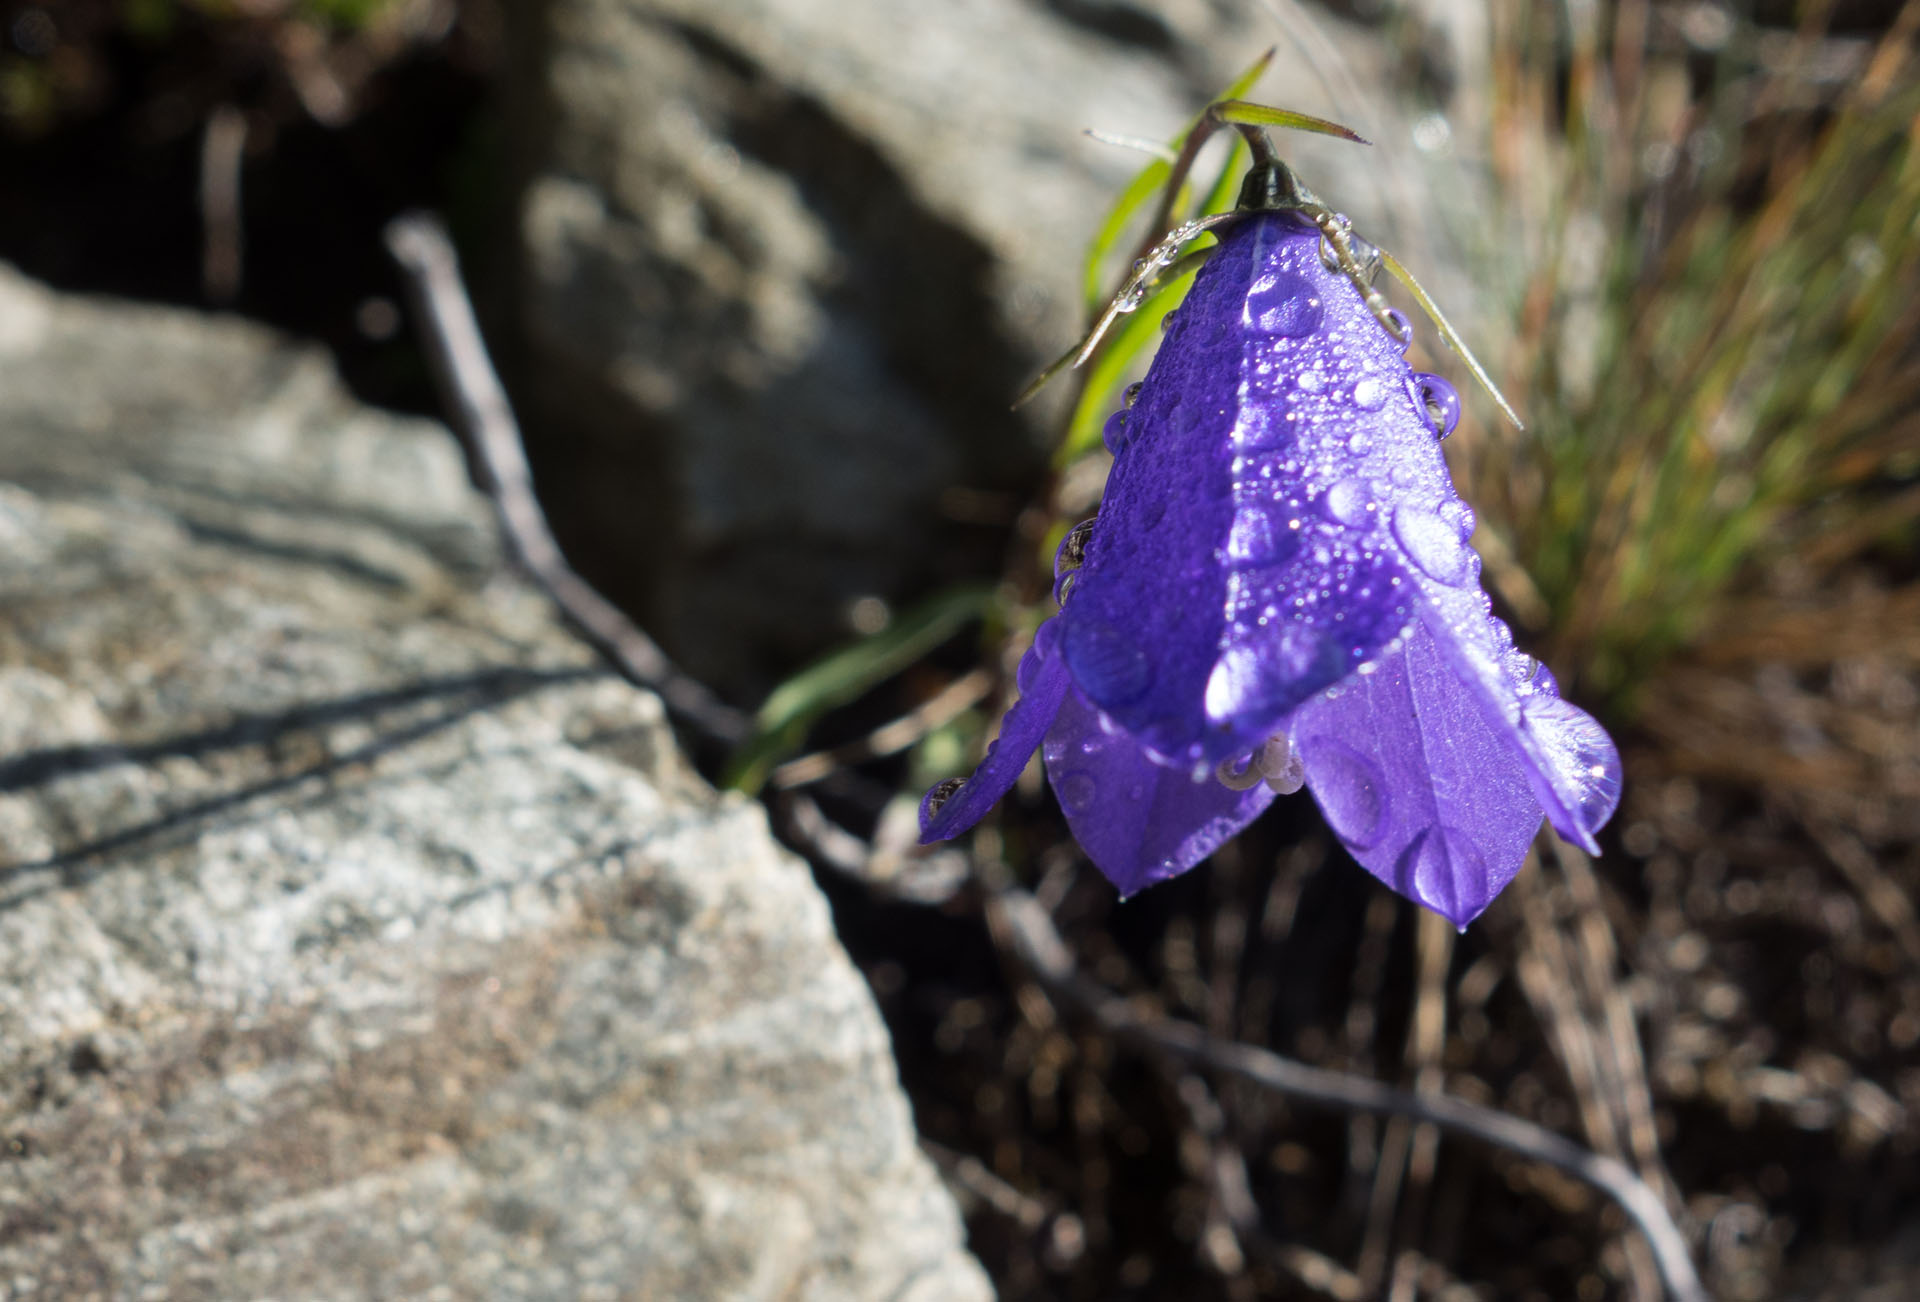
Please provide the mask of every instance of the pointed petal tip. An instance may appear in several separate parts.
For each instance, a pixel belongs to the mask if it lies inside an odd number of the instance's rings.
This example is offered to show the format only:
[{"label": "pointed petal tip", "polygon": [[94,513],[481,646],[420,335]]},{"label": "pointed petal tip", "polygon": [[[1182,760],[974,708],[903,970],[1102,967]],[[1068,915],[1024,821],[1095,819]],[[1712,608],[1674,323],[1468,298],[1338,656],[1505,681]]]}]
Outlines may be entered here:
[{"label": "pointed petal tip", "polygon": [[1555,831],[1570,843],[1576,845],[1590,856],[1599,857],[1602,852],[1594,833],[1597,828],[1591,830],[1584,826],[1572,828],[1573,835],[1568,835],[1568,830],[1556,827]]},{"label": "pointed petal tip", "polygon": [[925,793],[919,807],[920,845],[927,845],[950,839],[966,829],[972,822],[951,826],[946,824],[960,824],[959,818],[943,819],[939,816],[942,808],[951,804],[952,798],[965,784],[964,780],[948,779],[937,783]]}]

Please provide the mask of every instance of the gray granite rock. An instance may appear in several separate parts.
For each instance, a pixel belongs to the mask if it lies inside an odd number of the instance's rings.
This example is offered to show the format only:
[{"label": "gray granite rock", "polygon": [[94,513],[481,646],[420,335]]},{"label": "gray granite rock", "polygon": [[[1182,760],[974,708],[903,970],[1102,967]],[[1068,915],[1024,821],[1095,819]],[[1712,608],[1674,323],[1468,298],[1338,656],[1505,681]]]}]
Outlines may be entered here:
[{"label": "gray granite rock", "polygon": [[804,866],[774,845],[755,805],[714,795],[679,759],[657,701],[597,669],[523,586],[500,575],[489,522],[443,429],[360,409],[343,397],[323,357],[245,324],[56,297],[0,268],[0,1299],[898,1299],[979,1302],[991,1289],[961,1245],[957,1213],[917,1149],[883,1026]]},{"label": "gray granite rock", "polygon": [[[1436,227],[1408,110],[1385,92],[1404,57],[1383,38],[1295,11],[1284,25],[1258,3],[983,0],[925,6],[886,0],[548,0],[526,7],[525,60],[509,117],[521,130],[517,381],[562,530],[586,562],[618,557],[608,579],[687,660],[721,681],[747,682],[847,633],[837,622],[858,595],[899,596],[955,574],[996,568],[1010,511],[1030,490],[1067,385],[1018,419],[1006,410],[1014,393],[1083,328],[1078,272],[1085,242],[1142,156],[1083,138],[1088,125],[1163,140],[1269,44],[1281,50],[1260,94],[1297,108],[1347,117],[1381,142],[1378,152],[1296,134],[1284,143],[1315,187],[1425,272]],[[1432,58],[1477,47],[1446,15],[1473,7],[1433,0],[1398,30],[1417,42],[1423,21],[1447,32],[1426,43]],[[1450,195],[1464,188],[1450,167],[1437,183]]]}]

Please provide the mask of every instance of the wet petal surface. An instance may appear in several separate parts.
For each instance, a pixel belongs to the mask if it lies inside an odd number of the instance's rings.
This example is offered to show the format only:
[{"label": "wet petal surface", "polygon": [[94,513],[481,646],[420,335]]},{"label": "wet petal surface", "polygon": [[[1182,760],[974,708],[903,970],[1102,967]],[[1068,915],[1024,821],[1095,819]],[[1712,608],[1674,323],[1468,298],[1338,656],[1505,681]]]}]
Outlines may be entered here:
[{"label": "wet petal surface", "polygon": [[1232,228],[1197,280],[1126,419],[1093,538],[1063,614],[1065,659],[1080,691],[1156,755],[1180,766],[1242,754],[1261,743],[1296,706],[1379,653],[1411,620],[1400,550],[1388,543],[1385,486],[1367,478],[1373,432],[1390,414],[1432,444],[1424,417],[1414,412],[1406,362],[1349,282],[1320,265],[1316,230],[1290,217],[1266,214]]},{"label": "wet petal surface", "polygon": [[1415,625],[1401,645],[1379,659],[1371,672],[1351,679],[1303,706],[1292,721],[1292,742],[1305,767],[1307,785],[1335,832],[1358,861],[1385,884],[1464,927],[1518,871],[1542,819],[1521,754],[1505,731],[1491,726],[1424,625]]},{"label": "wet petal surface", "polygon": [[1595,836],[1618,806],[1622,781],[1620,758],[1610,737],[1593,717],[1561,698],[1552,675],[1515,649],[1507,626],[1490,613],[1490,600],[1477,584],[1470,588],[1439,588],[1427,593],[1420,619],[1459,683],[1476,704],[1484,720],[1521,754],[1530,788],[1548,820],[1563,838],[1593,854],[1600,853]]},{"label": "wet petal surface", "polygon": [[1124,898],[1193,866],[1258,816],[1274,798],[1274,792],[1262,781],[1243,791],[1232,791],[1209,774],[1196,782],[1189,771],[1154,763],[1126,733],[1103,726],[1098,710],[1070,689],[1042,748],[1049,780],[1077,841]]},{"label": "wet petal surface", "polygon": [[1052,725],[1070,688],[1064,663],[1058,652],[1059,621],[1050,619],[1037,631],[1034,644],[1022,658],[1017,675],[1020,697],[1002,719],[1000,734],[970,778],[950,793],[937,786],[923,798],[920,814],[922,844],[949,839],[971,828],[1009,790]]}]

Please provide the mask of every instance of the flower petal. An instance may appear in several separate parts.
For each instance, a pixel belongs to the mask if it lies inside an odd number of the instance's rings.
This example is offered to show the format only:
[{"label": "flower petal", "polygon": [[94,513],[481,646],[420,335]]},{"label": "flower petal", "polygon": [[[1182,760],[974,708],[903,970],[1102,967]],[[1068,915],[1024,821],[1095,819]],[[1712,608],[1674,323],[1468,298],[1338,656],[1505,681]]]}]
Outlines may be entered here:
[{"label": "flower petal", "polygon": [[972,827],[1010,789],[1053,723],[1070,686],[1063,658],[1058,653],[1058,620],[1049,620],[1038,629],[1033,645],[1023,656],[1016,675],[1020,696],[1002,719],[1000,733],[971,777],[957,789],[936,786],[923,800],[920,813],[922,845],[953,838]]},{"label": "flower petal", "polygon": [[1115,460],[1083,566],[1063,610],[1063,653],[1080,692],[1156,755],[1180,766],[1245,754],[1272,733],[1297,705],[1353,671],[1401,633],[1412,618],[1399,553],[1387,545],[1375,488],[1358,477],[1383,405],[1397,391],[1411,432],[1426,430],[1413,411],[1406,363],[1348,281],[1320,265],[1317,230],[1291,216],[1253,215],[1228,231],[1182,304],[1134,405],[1114,437]]},{"label": "flower petal", "polygon": [[1622,775],[1618,752],[1607,733],[1591,716],[1560,697],[1552,675],[1515,649],[1507,625],[1490,613],[1490,601],[1475,583],[1469,590],[1428,585],[1420,617],[1458,680],[1474,698],[1489,725],[1507,735],[1524,757],[1529,783],[1546,816],[1562,837],[1596,855],[1600,851],[1594,835],[1611,818],[1620,798]]},{"label": "flower petal", "polygon": [[1303,706],[1291,720],[1292,743],[1305,768],[1307,784],[1335,832],[1358,861],[1387,886],[1463,926],[1477,916],[1520,869],[1543,815],[1530,787],[1527,766],[1509,731],[1491,725],[1473,694],[1465,689],[1427,626],[1415,624],[1400,647],[1381,657],[1372,668]]},{"label": "flower petal", "polygon": [[[1266,400],[1295,425],[1287,469],[1296,471],[1319,538],[1344,528],[1342,545],[1370,559],[1361,583],[1319,589],[1356,629],[1355,650],[1381,645],[1376,635],[1402,612],[1421,621],[1459,682],[1479,705],[1490,728],[1509,737],[1524,756],[1528,785],[1559,834],[1597,854],[1594,835],[1617,806],[1621,780],[1618,753],[1597,721],[1561,699],[1551,677],[1514,651],[1510,631],[1493,615],[1480,583],[1481,560],[1468,544],[1475,517],[1454,489],[1440,445],[1457,411],[1457,397],[1440,377],[1411,373],[1396,341],[1372,319],[1358,290],[1344,278],[1319,267],[1316,252],[1310,264],[1297,258],[1289,266],[1313,286],[1323,303],[1328,331],[1345,340],[1341,350],[1324,350],[1293,378],[1295,393],[1277,391]],[[1249,319],[1266,309],[1274,291],[1257,283],[1247,305]],[[1249,378],[1243,427],[1257,415],[1258,382]],[[1314,589],[1293,587],[1297,600],[1313,601]],[[1310,574],[1288,574],[1287,583],[1313,582]]]},{"label": "flower petal", "polygon": [[1124,898],[1193,866],[1258,816],[1274,798],[1274,792],[1262,781],[1243,791],[1231,790],[1210,774],[1195,782],[1191,772],[1154,762],[1129,736],[1102,726],[1098,709],[1070,689],[1044,742],[1043,752],[1049,779],[1077,841]]}]

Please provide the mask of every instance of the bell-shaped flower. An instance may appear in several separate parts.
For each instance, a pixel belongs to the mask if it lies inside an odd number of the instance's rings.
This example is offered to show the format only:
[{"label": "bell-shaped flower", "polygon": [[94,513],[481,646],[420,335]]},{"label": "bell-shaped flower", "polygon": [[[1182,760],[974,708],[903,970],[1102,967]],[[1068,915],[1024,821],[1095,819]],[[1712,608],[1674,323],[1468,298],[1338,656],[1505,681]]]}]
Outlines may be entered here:
[{"label": "bell-shaped flower", "polygon": [[1177,313],[1135,402],[1107,425],[1114,462],[1098,514],[1061,548],[1058,616],[1042,625],[1018,672],[1019,699],[1003,720],[999,740],[970,779],[937,787],[922,805],[923,841],[951,838],[973,825],[1012,784],[1037,746],[1074,836],[1124,895],[1190,868],[1303,779],[1346,849],[1387,886],[1464,925],[1516,874],[1544,815],[1562,836],[1588,849],[1619,799],[1619,757],[1597,722],[1561,698],[1551,674],[1517,649],[1479,584],[1480,560],[1467,544],[1475,519],[1453,488],[1439,444],[1458,416],[1459,400],[1444,380],[1410,370],[1401,338],[1382,326],[1349,276],[1323,263],[1321,230],[1293,212],[1257,212],[1229,226]]}]

